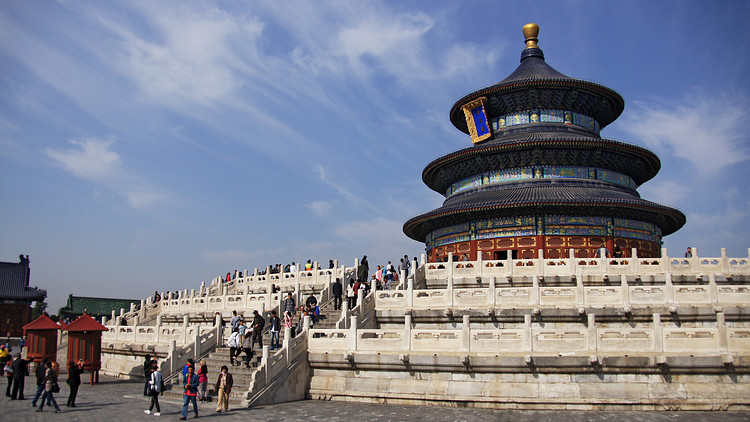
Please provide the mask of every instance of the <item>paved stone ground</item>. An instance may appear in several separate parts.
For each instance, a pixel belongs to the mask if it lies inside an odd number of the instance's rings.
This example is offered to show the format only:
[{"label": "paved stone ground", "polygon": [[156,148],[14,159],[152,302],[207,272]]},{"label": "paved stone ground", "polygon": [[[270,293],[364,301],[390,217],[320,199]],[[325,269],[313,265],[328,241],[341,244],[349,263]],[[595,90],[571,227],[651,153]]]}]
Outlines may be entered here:
[{"label": "paved stone ground", "polygon": [[[427,421],[432,422],[455,421],[550,422],[586,422],[609,421],[654,422],[678,421],[683,422],[750,421],[750,411],[722,412],[659,412],[541,411],[495,410],[367,404],[322,401],[302,401],[254,408],[231,410],[227,413],[215,413],[215,402],[199,404],[200,419],[209,418],[214,421],[324,421],[328,422],[403,421]],[[62,405],[62,413],[53,414],[54,408],[45,407],[43,414],[35,411],[30,405],[35,389],[33,376],[26,379],[26,401],[12,401],[4,395],[0,396],[0,421],[64,421],[109,422],[159,420],[164,419],[175,420],[181,416],[181,403],[174,400],[161,400],[162,415],[158,417],[143,414],[149,403],[141,394],[143,384],[139,382],[124,381],[102,376],[98,385],[83,384],[79,391],[76,408],[65,407],[68,391],[67,385],[61,384],[62,392],[56,395],[57,402]],[[0,391],[4,392],[6,385],[3,380]],[[83,375],[83,380],[88,382],[88,375]]]}]

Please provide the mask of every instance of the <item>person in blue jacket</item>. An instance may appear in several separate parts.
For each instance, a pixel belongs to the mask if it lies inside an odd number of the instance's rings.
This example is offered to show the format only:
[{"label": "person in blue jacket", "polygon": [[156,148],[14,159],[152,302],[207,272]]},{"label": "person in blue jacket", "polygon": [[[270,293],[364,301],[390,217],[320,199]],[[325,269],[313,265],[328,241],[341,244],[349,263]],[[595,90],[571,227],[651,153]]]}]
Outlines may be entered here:
[{"label": "person in blue jacket", "polygon": [[192,365],[188,367],[188,372],[184,380],[184,402],[182,410],[182,416],[179,420],[186,420],[187,416],[189,403],[192,402],[193,405],[194,417],[198,417],[198,409],[196,397],[197,397],[199,384],[199,376],[195,373],[195,369]]}]

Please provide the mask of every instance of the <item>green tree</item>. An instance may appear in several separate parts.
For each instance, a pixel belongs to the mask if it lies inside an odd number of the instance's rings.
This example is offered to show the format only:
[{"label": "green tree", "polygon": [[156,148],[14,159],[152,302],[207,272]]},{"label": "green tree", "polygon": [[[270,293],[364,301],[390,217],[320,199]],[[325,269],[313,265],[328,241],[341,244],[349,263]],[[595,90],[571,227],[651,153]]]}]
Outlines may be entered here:
[{"label": "green tree", "polygon": [[48,305],[46,302],[42,301],[36,301],[32,309],[32,320],[34,320],[41,316],[46,309],[47,309]]}]

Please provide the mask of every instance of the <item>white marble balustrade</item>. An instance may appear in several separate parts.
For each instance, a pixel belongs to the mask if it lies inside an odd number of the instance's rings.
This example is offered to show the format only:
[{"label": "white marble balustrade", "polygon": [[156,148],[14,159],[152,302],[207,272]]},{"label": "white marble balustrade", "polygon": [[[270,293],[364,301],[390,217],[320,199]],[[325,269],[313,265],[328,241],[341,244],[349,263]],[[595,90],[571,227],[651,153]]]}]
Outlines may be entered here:
[{"label": "white marble balustrade", "polygon": [[669,273],[674,276],[706,274],[710,273],[723,274],[750,274],[750,249],[747,257],[731,258],[726,256],[726,250],[722,248],[720,257],[716,258],[699,257],[695,248],[695,256],[688,258],[669,257],[665,247],[660,258],[647,258],[637,257],[637,251],[633,249],[630,258],[575,258],[572,250],[570,257],[559,259],[522,259],[462,261],[452,261],[452,254],[449,254],[449,262],[431,263],[426,264],[425,279],[430,280],[453,278],[499,277],[550,276],[567,277],[579,275],[599,275],[606,274],[610,276],[627,275],[638,275],[644,277]]},{"label": "white marble balustrade", "polygon": [[632,355],[651,354],[727,356],[750,353],[750,327],[727,327],[722,313],[718,313],[717,320],[702,327],[679,327],[670,322],[662,324],[660,314],[655,314],[653,323],[612,328],[609,324],[597,325],[595,315],[588,315],[588,324],[567,324],[563,329],[532,322],[531,316],[527,315],[523,324],[510,328],[472,328],[466,315],[462,329],[411,329],[410,316],[402,329],[313,329],[309,331],[308,352],[327,353],[367,352],[372,353],[465,353],[484,355],[531,353],[549,356],[572,355],[592,356],[598,354]]}]

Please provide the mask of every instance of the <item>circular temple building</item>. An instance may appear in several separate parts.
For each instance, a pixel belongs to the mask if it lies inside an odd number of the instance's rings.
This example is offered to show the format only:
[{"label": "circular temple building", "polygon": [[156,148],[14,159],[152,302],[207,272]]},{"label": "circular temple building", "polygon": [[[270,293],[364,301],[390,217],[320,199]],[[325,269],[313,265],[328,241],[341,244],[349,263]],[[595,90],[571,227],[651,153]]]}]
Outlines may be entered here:
[{"label": "circular temple building", "polygon": [[530,23],[523,28],[526,45],[517,69],[501,82],[466,95],[455,103],[450,112],[450,120],[456,128],[471,136],[472,146],[443,156],[429,163],[423,171],[422,178],[427,186],[446,197],[442,207],[410,219],[402,228],[410,238],[425,243],[429,262],[444,261],[450,252],[459,259],[484,260],[538,258],[540,249],[546,258],[568,257],[571,249],[577,257],[593,257],[603,242],[612,253],[617,249],[627,258],[634,248],[641,257],[660,257],[662,237],[675,232],[686,223],[685,215],[676,209],[642,199],[636,189],[658,173],[661,163],[655,154],[642,147],[600,137],[600,131],[619,117],[624,108],[624,100],[618,93],[607,87],[561,74],[546,63],[541,49],[537,45],[538,25]]}]

